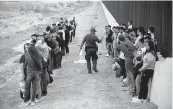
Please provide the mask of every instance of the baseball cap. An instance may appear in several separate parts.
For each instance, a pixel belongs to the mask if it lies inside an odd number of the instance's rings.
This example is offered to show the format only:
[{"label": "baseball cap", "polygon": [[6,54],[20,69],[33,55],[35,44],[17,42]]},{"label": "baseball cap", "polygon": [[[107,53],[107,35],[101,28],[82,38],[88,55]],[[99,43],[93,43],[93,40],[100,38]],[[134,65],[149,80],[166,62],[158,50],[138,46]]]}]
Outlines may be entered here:
[{"label": "baseball cap", "polygon": [[97,32],[94,27],[91,27],[90,31],[92,31]]}]

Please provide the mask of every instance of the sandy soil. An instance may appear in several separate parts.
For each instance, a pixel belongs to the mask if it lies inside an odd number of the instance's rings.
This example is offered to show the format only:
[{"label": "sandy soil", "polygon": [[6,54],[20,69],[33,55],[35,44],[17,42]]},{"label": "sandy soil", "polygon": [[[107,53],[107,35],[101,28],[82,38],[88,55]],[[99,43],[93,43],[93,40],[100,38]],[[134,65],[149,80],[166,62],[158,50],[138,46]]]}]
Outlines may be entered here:
[{"label": "sandy soil", "polygon": [[[95,26],[98,32],[96,33],[99,37],[103,36],[105,32],[104,29],[105,25],[107,25],[107,21],[103,12],[99,4],[95,4],[90,8],[81,13],[75,14],[78,24],[77,31],[77,35],[73,42],[70,45],[70,54],[66,55],[63,59],[62,65],[62,69],[55,70],[53,74],[54,82],[48,86],[48,96],[44,97],[42,102],[38,103],[34,106],[30,106],[20,109],[157,109],[157,106],[151,103],[142,103],[144,104],[131,103],[131,98],[129,94],[128,88],[121,87],[122,84],[119,79],[115,77],[115,73],[111,69],[112,62],[112,58],[105,57],[106,52],[105,43],[99,44],[99,51],[103,55],[99,55],[98,66],[99,73],[94,73],[91,75],[87,74],[86,64],[74,64],[73,62],[79,59],[79,46],[84,35],[88,33],[91,26]],[[19,89],[18,82],[20,81],[21,73],[20,75],[19,65],[16,63],[13,67],[15,74],[4,86],[0,88],[0,109],[18,109],[18,106],[22,101],[19,96]],[[83,58],[84,60],[84,53]]]}]

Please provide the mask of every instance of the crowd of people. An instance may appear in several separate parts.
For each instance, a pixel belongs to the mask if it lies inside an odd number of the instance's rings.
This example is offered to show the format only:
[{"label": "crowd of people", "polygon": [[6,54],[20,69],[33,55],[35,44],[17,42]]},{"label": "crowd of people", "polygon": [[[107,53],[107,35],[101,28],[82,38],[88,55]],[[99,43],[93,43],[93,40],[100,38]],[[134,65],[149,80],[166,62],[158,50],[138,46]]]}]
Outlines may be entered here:
[{"label": "crowd of people", "polygon": [[[129,21],[127,26],[123,24],[119,26],[113,26],[111,29],[111,25],[105,26],[106,34],[106,44],[107,52],[106,56],[111,57],[115,59],[114,64],[113,70],[115,70],[117,74],[119,73],[118,77],[122,76],[123,78],[122,82],[124,87],[129,87],[131,91],[132,98],[132,102],[145,102],[149,100],[150,84],[148,84],[152,79],[154,71],[155,63],[158,59],[157,54],[157,42],[154,35],[154,27],[149,27],[147,33],[144,29],[144,27],[133,28],[132,21]],[[22,72],[22,77],[20,87],[21,88],[20,93],[21,98],[24,100],[21,106],[35,105],[35,102],[40,102],[42,97],[47,95],[47,85],[53,82],[52,74],[54,69],[59,69],[62,67],[61,63],[64,56],[69,53],[69,44],[75,36],[75,33],[77,24],[73,16],[73,20],[69,21],[65,19],[61,18],[57,24],[55,23],[50,26],[47,26],[44,33],[40,35],[38,34],[31,34],[31,42],[24,44],[24,52],[21,57],[20,60]],[[97,58],[98,60],[97,52],[98,48],[95,42],[101,43],[103,40],[103,36],[100,40],[95,34],[96,30],[93,26],[90,31],[91,33],[86,35],[83,39],[80,49],[81,50],[85,42],[85,46],[86,56],[85,56],[87,63],[88,73],[92,74],[90,60],[92,56],[93,63],[93,70],[98,73],[97,66]],[[120,69],[119,71],[116,69]]]},{"label": "crowd of people", "polygon": [[133,28],[132,21],[129,21],[127,26],[124,24],[115,27],[114,25],[111,29],[111,25],[105,26],[106,34],[106,44],[107,52],[106,56],[111,57],[115,59],[112,67],[115,72],[116,70],[116,76],[118,77],[122,77],[122,83],[123,83],[122,87],[129,87],[130,91],[130,93],[132,96],[132,102],[136,102],[139,103],[149,101],[150,92],[151,86],[151,82],[154,71],[155,65],[155,63],[158,59],[157,55],[158,53],[157,46],[157,42],[154,35],[154,27],[149,27],[147,33],[144,29],[144,27]]},{"label": "crowd of people", "polygon": [[58,23],[54,23],[50,26],[47,26],[44,33],[42,34],[32,34],[31,37],[31,41],[28,43],[24,44],[24,52],[20,58],[22,77],[20,84],[20,95],[23,100],[24,100],[21,105],[22,106],[34,105],[36,101],[37,102],[40,102],[42,97],[47,95],[47,85],[53,82],[53,79],[51,75],[52,74],[54,69],[59,69],[63,66],[61,64],[63,56],[64,56],[69,53],[69,44],[75,36],[75,33],[77,24],[75,20],[75,17],[73,17],[73,20],[68,21],[68,20],[61,18],[59,22]]}]

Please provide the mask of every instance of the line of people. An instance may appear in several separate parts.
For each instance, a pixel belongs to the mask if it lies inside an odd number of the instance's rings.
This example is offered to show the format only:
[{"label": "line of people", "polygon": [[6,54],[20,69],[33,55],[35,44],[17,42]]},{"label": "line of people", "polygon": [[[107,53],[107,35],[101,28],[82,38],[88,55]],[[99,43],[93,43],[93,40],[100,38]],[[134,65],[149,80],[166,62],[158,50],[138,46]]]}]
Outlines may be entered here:
[{"label": "line of people", "polygon": [[53,82],[53,79],[51,75],[52,74],[54,69],[59,69],[63,66],[61,65],[62,59],[62,57],[69,53],[69,48],[68,46],[71,41],[72,43],[72,38],[74,38],[75,37],[76,25],[75,17],[72,18],[74,19],[70,21],[62,19],[61,17],[60,22],[52,24],[52,26],[47,26],[45,31],[42,35],[36,34],[31,35],[31,41],[28,43],[24,44],[24,52],[21,57],[20,60],[21,66],[22,78],[20,84],[20,97],[24,100],[20,106],[24,106],[33,105],[36,103],[41,101],[42,96],[46,96],[47,94],[47,85]]},{"label": "line of people", "polygon": [[106,31],[106,45],[108,53],[106,56],[113,57],[115,60],[112,67],[115,72],[116,70],[116,76],[118,77],[122,76],[123,78],[122,83],[123,83],[122,87],[129,87],[130,91],[130,93],[132,96],[132,102],[136,102],[139,103],[149,101],[150,92],[151,86],[151,82],[154,71],[155,63],[158,59],[157,52],[158,52],[157,47],[157,42],[154,36],[154,27],[150,27],[148,28],[148,32],[145,32],[144,27],[133,28],[132,23],[132,21],[129,21],[127,26],[124,24],[115,27],[115,26],[111,28],[111,26],[109,25],[105,27]]}]

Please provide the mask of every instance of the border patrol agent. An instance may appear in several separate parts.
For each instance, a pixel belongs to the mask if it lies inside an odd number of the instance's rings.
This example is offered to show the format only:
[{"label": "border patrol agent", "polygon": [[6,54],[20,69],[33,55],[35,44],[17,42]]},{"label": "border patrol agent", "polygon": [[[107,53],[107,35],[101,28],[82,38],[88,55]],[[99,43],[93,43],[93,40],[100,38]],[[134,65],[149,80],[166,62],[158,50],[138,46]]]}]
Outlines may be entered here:
[{"label": "border patrol agent", "polygon": [[91,67],[91,58],[92,56],[93,70],[96,72],[98,72],[97,68],[97,64],[98,54],[97,56],[98,47],[96,43],[96,42],[101,43],[103,39],[103,36],[100,40],[95,34],[96,31],[94,27],[91,27],[90,32],[89,34],[88,34],[84,37],[80,47],[80,51],[81,50],[85,42],[85,49],[86,53],[85,58],[87,62],[87,67],[89,75],[90,74],[92,74]]}]

